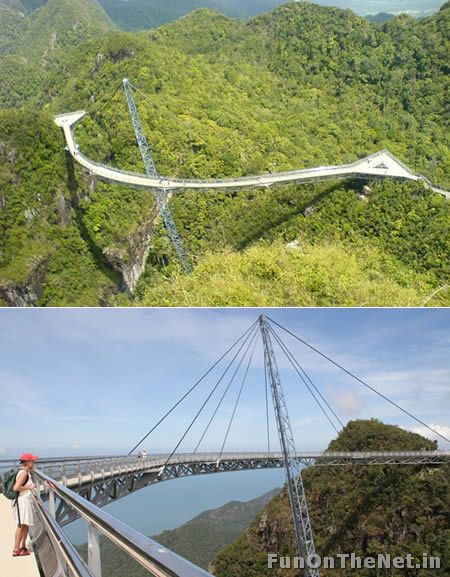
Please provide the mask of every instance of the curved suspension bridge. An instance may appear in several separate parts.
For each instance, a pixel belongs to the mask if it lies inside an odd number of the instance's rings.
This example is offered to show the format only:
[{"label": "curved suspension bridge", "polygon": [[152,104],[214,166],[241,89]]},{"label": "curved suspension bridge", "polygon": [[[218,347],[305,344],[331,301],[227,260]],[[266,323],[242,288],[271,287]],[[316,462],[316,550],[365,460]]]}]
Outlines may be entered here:
[{"label": "curved suspension bridge", "polygon": [[[434,467],[450,463],[450,451],[425,450],[403,451],[350,451],[300,452],[296,450],[274,346],[282,352],[331,425],[338,432],[345,426],[336,412],[282,339],[278,329],[291,336],[376,395],[434,434],[448,441],[443,435],[306,341],[272,319],[260,316],[233,344],[157,422],[126,455],[75,458],[42,459],[35,474],[36,492],[34,499],[37,523],[33,530],[33,548],[39,559],[41,574],[45,577],[102,577],[101,536],[105,537],[143,567],[154,577],[212,577],[204,571],[121,522],[104,511],[103,507],[134,492],[158,483],[184,477],[237,471],[282,468],[286,471],[286,486],[291,507],[293,526],[300,555],[307,558],[315,554],[314,536],[301,471],[306,467],[371,466],[402,466],[407,465]],[[264,356],[264,384],[268,451],[231,453],[224,451],[258,343]],[[171,453],[141,457],[135,453],[137,449],[218,366],[222,366],[219,377],[214,376],[215,384]],[[220,452],[203,453],[198,450],[221,406],[236,381],[238,391]],[[181,453],[179,448],[215,394],[221,397],[193,452]],[[81,517],[87,524],[88,557],[86,564],[69,541],[63,527]],[[269,400],[271,396],[281,452],[271,450],[269,426]],[[5,524],[5,499],[0,498],[0,524]],[[307,568],[303,577],[320,577],[318,569]],[[0,551],[5,549],[3,541],[9,535],[0,530]],[[24,577],[33,576],[37,573],[23,573]],[[12,463],[0,462],[0,468]]]},{"label": "curved suspension bridge", "polygon": [[[169,455],[155,455],[138,458],[134,456],[93,457],[85,459],[52,459],[40,463],[39,470],[65,486],[75,491],[90,502],[101,507],[151,485],[170,480],[192,476],[249,470],[279,469],[285,466],[283,452],[247,452],[245,453],[200,453],[178,454],[167,461]],[[304,467],[326,467],[366,465],[440,465],[450,462],[450,451],[392,451],[308,452],[296,453],[294,459]],[[64,525],[74,520],[77,516],[75,510],[65,507],[62,501],[56,513],[56,520]]]},{"label": "curved suspension bridge", "polygon": [[190,189],[233,189],[249,187],[269,187],[276,184],[289,183],[302,183],[334,179],[360,178],[365,180],[372,179],[389,179],[420,181],[429,189],[449,199],[450,193],[433,185],[425,176],[415,173],[388,151],[384,150],[352,163],[336,166],[324,166],[292,171],[222,179],[206,179],[202,180],[173,178],[158,175],[151,151],[144,133],[138,110],[133,95],[130,82],[125,78],[123,84],[126,99],[137,142],[146,171],[145,175],[121,170],[93,161],[82,153],[73,133],[73,128],[86,114],[85,110],[54,116],[55,123],[62,128],[67,144],[66,148],[76,162],[88,170],[90,174],[107,181],[120,183],[125,185],[152,190],[155,196],[157,207],[182,266],[187,273],[192,272],[192,266],[184,249],[183,242],[172,216],[168,204],[169,192]]},{"label": "curved suspension bridge", "polygon": [[71,113],[55,116],[55,123],[63,129],[68,150],[76,162],[89,171],[89,173],[107,181],[116,182],[135,187],[150,189],[176,190],[189,189],[214,189],[256,187],[267,187],[277,184],[294,182],[299,183],[310,182],[318,180],[357,178],[365,179],[386,178],[402,180],[420,181],[433,191],[450,199],[450,193],[433,185],[422,175],[416,174],[388,151],[384,150],[352,163],[335,166],[324,166],[306,169],[283,172],[223,179],[207,179],[201,180],[154,176],[128,172],[92,161],[82,153],[75,139],[73,128],[85,115],[85,110]]}]

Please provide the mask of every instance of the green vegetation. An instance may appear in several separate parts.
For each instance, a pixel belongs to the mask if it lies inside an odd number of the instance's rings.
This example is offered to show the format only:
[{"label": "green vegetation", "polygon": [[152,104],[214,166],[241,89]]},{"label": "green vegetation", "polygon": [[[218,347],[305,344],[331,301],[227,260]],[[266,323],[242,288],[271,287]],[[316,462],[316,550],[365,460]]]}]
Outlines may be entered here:
[{"label": "green vegetation", "polygon": [[242,253],[228,251],[212,254],[197,265],[193,274],[189,276],[176,273],[145,290],[143,297],[137,304],[151,306],[269,306],[421,306],[432,289],[424,277],[412,274],[393,259],[387,257],[372,249],[354,246],[351,250],[336,243],[332,245],[307,245],[292,249],[276,244],[255,246]]},{"label": "green vegetation", "polygon": [[27,27],[27,22],[23,15],[17,10],[0,4],[0,55],[4,52],[10,51],[17,43],[19,39],[26,29]]},{"label": "green vegetation", "polygon": [[141,30],[156,27],[181,17],[198,8],[208,8],[220,11],[232,17],[241,18],[251,17],[261,12],[272,10],[284,0],[245,0],[245,3],[240,0],[171,0],[165,3],[160,0],[129,0],[122,2],[115,0],[100,0],[102,5],[110,16],[123,30]]},{"label": "green vegetation", "polygon": [[[0,111],[0,297],[4,288],[11,284],[18,284],[32,275],[35,265],[45,259],[49,259],[48,274],[40,304],[81,305],[96,305],[116,286],[117,277],[113,283],[111,271],[101,266],[73,219],[75,215],[71,203],[75,198],[75,192],[67,179],[64,150],[60,134],[48,113],[37,114],[33,112]],[[88,184],[84,180],[76,194],[81,196],[88,193]]]},{"label": "green vegetation", "polygon": [[90,39],[100,36],[113,29],[114,25],[96,0],[50,0],[43,2],[23,2],[21,6],[4,7],[0,1],[0,70],[2,81],[0,88],[0,104],[1,108],[21,107],[28,103],[30,107],[33,98],[35,107],[41,108],[47,96],[43,93],[45,79],[49,72],[57,66],[63,66],[66,50]]},{"label": "green vegetation", "polygon": [[[83,291],[76,302],[95,305],[127,286],[132,290],[143,271],[134,299],[123,294],[108,302],[178,304],[179,292],[194,291],[181,301],[209,304],[282,302],[352,304],[422,304],[437,290],[429,305],[449,304],[449,266],[449,204],[418,184],[370,183],[372,192],[364,203],[357,196],[363,185],[357,182],[281,186],[263,190],[186,192],[174,195],[169,202],[191,258],[200,267],[191,279],[181,278],[176,259],[162,226],[156,222],[152,193],[93,181],[63,153],[63,137],[52,124],[51,114],[86,108],[88,113],[75,131],[82,150],[93,159],[134,171],[143,171],[120,83],[127,76],[138,89],[135,95],[160,174],[198,178],[232,176],[348,162],[385,147],[437,184],[447,189],[450,160],[444,116],[448,86],[447,31],[450,13],[449,2],[434,16],[418,21],[403,15],[378,26],[348,11],[320,7],[306,2],[289,4],[244,23],[209,10],[200,10],[160,29],[137,34],[110,31],[111,23],[92,0],[77,0],[77,4],[51,1],[27,17],[26,30],[0,56],[2,106],[14,109],[0,113],[0,153],[4,159],[15,153],[22,162],[3,161],[0,171],[8,197],[13,195],[20,211],[0,207],[3,234],[0,243],[1,284],[26,281],[30,271],[26,254],[46,254],[50,264],[39,302],[49,305],[67,304],[73,296],[72,283]],[[314,290],[306,272],[299,274],[293,286],[270,287],[270,280],[253,275],[251,263],[262,255],[274,264],[281,257],[285,273],[275,275],[279,283],[290,282],[289,268],[315,269],[321,283],[336,282],[323,271],[334,250],[343,263],[351,251],[351,270],[342,279],[343,293]],[[38,193],[43,200],[39,214],[58,215],[63,207],[65,222],[49,216],[26,218]],[[218,301],[221,282],[235,264],[228,287],[237,294]],[[84,266],[77,267],[70,246],[90,261],[93,273],[86,278]],[[47,135],[34,146],[21,143],[24,134]],[[286,252],[282,245],[298,239],[302,251]],[[63,241],[70,230],[80,241]],[[55,50],[46,49],[57,31]],[[312,205],[315,211],[305,218],[304,213]],[[79,29],[75,12],[83,15]]]},{"label": "green vegetation", "polygon": [[45,61],[51,58],[53,52],[73,46],[102,34],[114,28],[113,24],[96,0],[48,0],[40,9],[35,11],[28,17],[30,21],[29,29],[20,41],[20,52],[28,58]]},{"label": "green vegetation", "polygon": [[[0,52],[5,51],[17,53],[23,55],[26,59],[40,62],[51,59],[52,53],[62,48],[71,47],[115,28],[113,24],[96,0],[49,0],[40,7],[35,5],[23,6],[0,6],[1,21],[0,28]],[[27,8],[33,11],[27,14]]]},{"label": "green vegetation", "polygon": [[[362,557],[388,553],[404,557],[407,552],[422,560],[423,553],[441,557],[441,570],[416,570],[411,574],[419,577],[446,576],[450,557],[448,517],[450,502],[449,480],[450,466],[378,466],[334,467],[330,483],[330,471],[325,467],[306,470],[303,476],[315,538],[316,549],[322,557],[352,552]],[[270,502],[245,533],[234,543],[226,548],[211,562],[210,569],[216,577],[260,577],[272,575],[295,575],[291,571],[267,569],[267,552],[276,552],[280,555],[298,555],[295,545],[287,493],[284,491]],[[330,443],[329,450],[336,451],[379,450],[411,450],[436,449],[436,443],[415,434],[373,420],[349,422],[336,440]],[[324,576],[348,577],[348,569],[320,570]],[[357,570],[358,576],[371,577],[376,573],[370,569]],[[405,570],[391,569],[388,575],[395,577],[406,574]]]},{"label": "green vegetation", "polygon": [[380,13],[373,15],[367,15],[366,18],[371,22],[377,23],[379,24],[383,24],[389,20],[395,17],[395,15],[390,13],[380,12]]}]

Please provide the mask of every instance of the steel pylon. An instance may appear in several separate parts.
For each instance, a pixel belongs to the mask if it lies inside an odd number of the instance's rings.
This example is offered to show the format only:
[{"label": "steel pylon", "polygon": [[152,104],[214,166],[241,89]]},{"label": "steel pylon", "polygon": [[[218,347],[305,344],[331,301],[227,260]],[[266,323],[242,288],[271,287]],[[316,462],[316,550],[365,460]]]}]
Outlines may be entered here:
[{"label": "steel pylon", "polygon": [[[136,138],[145,168],[147,175],[151,177],[159,177],[152,157],[149,145],[144,134],[141,121],[128,79],[123,79],[123,85],[128,107],[132,122]],[[177,229],[168,205],[168,196],[167,189],[156,189],[154,192],[158,210],[162,218],[171,241],[175,248],[184,270],[188,273],[192,272],[192,268],[186,255],[181,237]]]},{"label": "steel pylon", "polygon": [[278,368],[269,330],[266,318],[261,315],[259,321],[263,341],[265,365],[271,388],[280,443],[285,465],[287,486],[295,534],[299,553],[305,560],[304,576],[309,577],[320,577],[319,569],[308,568],[306,561],[316,555],[315,547],[312,529],[301,472],[301,466],[296,457],[296,450],[291,426]]}]

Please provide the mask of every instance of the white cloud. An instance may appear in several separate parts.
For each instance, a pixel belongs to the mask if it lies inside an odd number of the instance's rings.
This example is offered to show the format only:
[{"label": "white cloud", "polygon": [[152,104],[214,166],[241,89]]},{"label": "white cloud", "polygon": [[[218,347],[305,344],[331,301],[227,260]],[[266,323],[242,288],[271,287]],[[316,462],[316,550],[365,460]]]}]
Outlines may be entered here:
[{"label": "white cloud", "polygon": [[[423,426],[417,426],[408,428],[410,431],[421,435],[432,440],[436,440],[439,441],[440,445],[448,447],[450,445],[450,441],[445,441],[438,435],[434,433],[427,428]],[[433,424],[429,424],[429,427],[433,429],[448,439],[450,439],[450,426],[445,425]]]},{"label": "white cloud", "polygon": [[417,397],[422,395],[439,394],[444,393],[450,390],[450,371],[443,369],[433,369],[423,370],[412,367],[407,370],[403,369],[393,370],[375,370],[371,373],[365,376],[366,382],[382,393],[389,396],[398,395],[410,395]]},{"label": "white cloud", "polygon": [[337,413],[346,417],[354,417],[360,415],[364,407],[364,404],[359,395],[351,391],[344,391],[339,393],[333,393],[332,396],[333,405],[337,408]]},{"label": "white cloud", "polygon": [[0,447],[0,454],[6,454],[7,452],[6,448],[4,447]]}]

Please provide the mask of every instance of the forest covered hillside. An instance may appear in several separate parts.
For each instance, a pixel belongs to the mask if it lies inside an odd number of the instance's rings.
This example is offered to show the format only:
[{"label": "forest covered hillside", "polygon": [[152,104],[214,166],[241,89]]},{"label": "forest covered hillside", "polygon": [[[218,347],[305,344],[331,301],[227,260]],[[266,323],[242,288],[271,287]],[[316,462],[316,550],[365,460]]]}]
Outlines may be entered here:
[{"label": "forest covered hillside", "polygon": [[41,63],[52,58],[52,53],[60,49],[72,47],[93,37],[113,29],[114,25],[97,0],[48,0],[41,5],[31,4],[16,7],[5,5],[0,2],[0,39],[4,38],[0,44],[0,51],[18,54],[24,59]]},{"label": "forest covered hillside", "polygon": [[124,30],[145,29],[156,27],[181,17],[198,8],[207,8],[219,11],[229,16],[239,18],[246,18],[251,17],[261,12],[270,11],[283,2],[283,0],[230,0],[172,0],[168,2],[162,2],[158,0],[100,0],[102,5],[112,19]]},{"label": "forest covered hillside", "polygon": [[[334,467],[331,475],[328,467],[309,468],[303,474],[317,553],[323,557],[354,552],[356,556],[366,557],[389,553],[403,557],[408,553],[421,560],[423,554],[441,557],[441,569],[416,569],[410,574],[417,577],[446,576],[450,560],[448,513],[450,505],[449,466],[366,466]],[[287,555],[293,557],[297,555],[287,494],[285,489],[279,496],[274,497],[237,541],[220,552],[210,565],[210,571],[217,577],[234,577],[295,576],[295,570],[267,568],[267,554],[274,552],[281,556]],[[436,448],[435,442],[393,426],[372,420],[349,422],[340,434],[327,448],[332,451],[385,450],[431,450]],[[348,569],[320,569],[323,576],[349,577]],[[369,577],[375,575],[375,569],[357,569],[358,577]],[[393,568],[387,571],[390,577],[404,576],[406,570]]]},{"label": "forest covered hillside", "polygon": [[[114,31],[107,16],[97,19],[98,2],[78,0],[89,33],[79,35],[69,6],[52,0],[27,18],[21,42],[35,46],[26,57],[14,39],[0,56],[0,103],[0,299],[3,304],[81,305],[148,304],[271,304],[449,304],[449,203],[418,183],[370,182],[370,192],[363,192],[364,181],[333,182],[244,190],[185,192],[171,196],[170,205],[195,271],[191,278],[184,277],[156,213],[152,193],[95,181],[65,155],[63,137],[51,115],[84,108],[88,113],[75,131],[83,153],[95,160],[129,170],[144,172],[121,86],[124,76],[132,81],[140,114],[160,174],[192,178],[219,178],[350,162],[384,148],[439,186],[449,188],[449,153],[445,117],[448,77],[447,50],[450,3],[433,16],[418,21],[403,15],[378,26],[348,11],[307,3],[289,3],[244,23],[210,10],[199,10],[159,29],[135,34]],[[55,51],[42,50],[56,32]],[[34,24],[46,9],[45,27]]]}]

